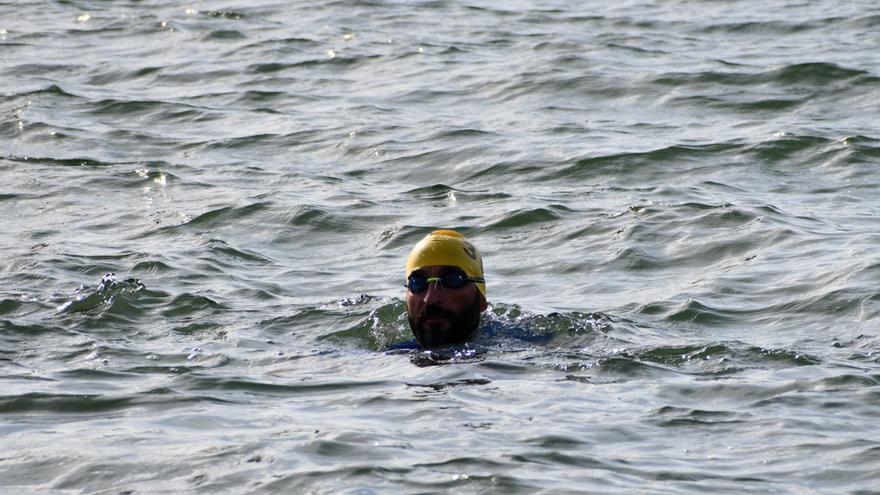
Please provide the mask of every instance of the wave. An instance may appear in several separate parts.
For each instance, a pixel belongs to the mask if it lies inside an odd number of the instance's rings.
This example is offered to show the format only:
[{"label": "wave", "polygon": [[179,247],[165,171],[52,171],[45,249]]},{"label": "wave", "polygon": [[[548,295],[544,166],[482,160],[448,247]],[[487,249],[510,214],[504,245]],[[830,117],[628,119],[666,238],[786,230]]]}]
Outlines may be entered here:
[{"label": "wave", "polygon": [[[569,380],[592,382],[640,378],[646,375],[687,374],[708,377],[737,375],[753,369],[780,369],[823,364],[827,358],[800,350],[757,346],[741,341],[712,341],[675,345],[648,343],[638,344],[638,334],[644,333],[633,322],[599,313],[559,313],[539,314],[528,312],[515,305],[493,304],[484,317],[477,337],[472,342],[427,350],[389,351],[409,355],[412,363],[418,366],[429,366],[502,361],[507,363],[541,367],[565,371]],[[332,311],[347,316],[348,328],[323,334],[319,340],[346,346],[381,351],[396,343],[411,339],[406,319],[405,304],[399,300],[388,302],[384,299],[364,296],[341,310]],[[691,305],[685,312],[676,313],[669,317],[670,324],[685,320],[704,325],[715,325],[719,319],[734,321],[732,316],[705,317],[708,313],[704,306]],[[298,316],[290,319],[291,324],[297,320]]]}]

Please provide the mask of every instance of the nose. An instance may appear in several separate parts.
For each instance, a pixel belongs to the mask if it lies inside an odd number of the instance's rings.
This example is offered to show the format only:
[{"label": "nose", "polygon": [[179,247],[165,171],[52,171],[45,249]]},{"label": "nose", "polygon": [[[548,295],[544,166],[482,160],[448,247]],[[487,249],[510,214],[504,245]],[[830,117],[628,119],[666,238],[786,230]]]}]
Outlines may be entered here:
[{"label": "nose", "polygon": [[425,304],[429,304],[440,301],[444,299],[444,291],[440,281],[433,281],[428,283],[424,299]]}]

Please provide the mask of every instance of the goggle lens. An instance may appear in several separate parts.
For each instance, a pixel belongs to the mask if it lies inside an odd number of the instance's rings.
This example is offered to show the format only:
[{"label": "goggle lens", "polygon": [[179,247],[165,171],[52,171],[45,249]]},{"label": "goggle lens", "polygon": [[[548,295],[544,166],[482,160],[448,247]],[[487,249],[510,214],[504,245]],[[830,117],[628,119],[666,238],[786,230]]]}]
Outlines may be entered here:
[{"label": "goggle lens", "polygon": [[414,295],[425,291],[430,283],[437,282],[444,288],[449,289],[457,289],[462,287],[469,282],[475,282],[482,281],[479,279],[467,277],[463,272],[450,272],[438,277],[426,277],[418,275],[412,275],[408,278],[406,286]]}]

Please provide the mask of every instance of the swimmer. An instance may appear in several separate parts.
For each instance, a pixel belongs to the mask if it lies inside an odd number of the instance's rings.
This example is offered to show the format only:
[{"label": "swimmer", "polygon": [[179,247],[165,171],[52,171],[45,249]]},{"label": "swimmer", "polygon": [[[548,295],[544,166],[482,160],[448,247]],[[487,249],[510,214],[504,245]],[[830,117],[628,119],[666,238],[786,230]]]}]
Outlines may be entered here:
[{"label": "swimmer", "polygon": [[481,313],[487,309],[486,292],[481,254],[461,233],[449,230],[437,230],[424,237],[410,252],[406,265],[406,307],[410,328],[421,347],[431,347],[464,342],[474,335],[479,325]]}]

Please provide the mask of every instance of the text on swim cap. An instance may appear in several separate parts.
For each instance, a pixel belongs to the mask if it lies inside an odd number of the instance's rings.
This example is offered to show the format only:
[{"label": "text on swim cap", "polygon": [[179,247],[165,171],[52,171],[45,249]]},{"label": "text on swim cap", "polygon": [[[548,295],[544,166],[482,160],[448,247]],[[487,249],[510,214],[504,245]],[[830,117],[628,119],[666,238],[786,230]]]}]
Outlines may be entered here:
[{"label": "text on swim cap", "polygon": [[466,254],[473,260],[476,260],[476,250],[473,245],[465,241],[463,249]]}]

